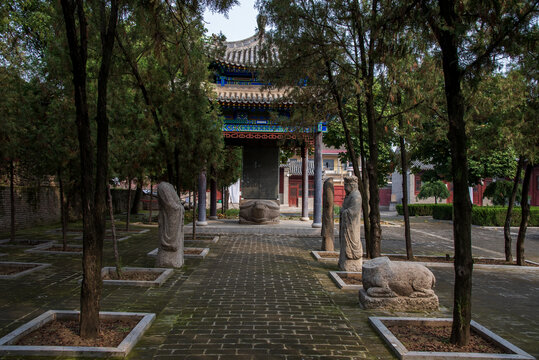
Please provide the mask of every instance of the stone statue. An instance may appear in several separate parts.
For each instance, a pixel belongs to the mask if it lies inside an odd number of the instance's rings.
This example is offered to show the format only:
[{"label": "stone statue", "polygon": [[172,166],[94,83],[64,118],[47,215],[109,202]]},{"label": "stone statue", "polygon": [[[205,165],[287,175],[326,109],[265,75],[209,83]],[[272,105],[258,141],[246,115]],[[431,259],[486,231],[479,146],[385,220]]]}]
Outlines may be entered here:
[{"label": "stone statue", "polygon": [[366,308],[380,308],[398,310],[413,310],[417,311],[430,310],[434,310],[438,308],[438,298],[432,290],[435,284],[435,278],[432,272],[423,265],[409,262],[391,262],[388,257],[379,257],[374,259],[364,262],[362,270],[362,280],[363,288],[360,292],[360,302]]},{"label": "stone statue", "polygon": [[280,208],[278,200],[270,200],[258,199],[256,200],[243,200],[240,204],[239,222],[245,224],[266,224],[277,223],[279,222]]},{"label": "stone statue", "polygon": [[358,181],[356,176],[344,177],[344,186],[346,195],[341,208],[340,217],[339,237],[340,245],[339,268],[344,271],[360,272],[362,268],[362,260],[363,252],[360,233],[361,225],[361,196],[358,190]]},{"label": "stone statue", "polygon": [[161,182],[157,188],[159,211],[158,219],[160,244],[157,256],[156,267],[182,267],[184,260],[184,233],[183,229],[184,213],[184,209],[176,192],[172,185],[166,182]]},{"label": "stone statue", "polygon": [[329,178],[324,182],[323,189],[323,207],[322,222],[321,235],[323,239],[322,244],[321,251],[334,251],[334,192],[333,179]]}]

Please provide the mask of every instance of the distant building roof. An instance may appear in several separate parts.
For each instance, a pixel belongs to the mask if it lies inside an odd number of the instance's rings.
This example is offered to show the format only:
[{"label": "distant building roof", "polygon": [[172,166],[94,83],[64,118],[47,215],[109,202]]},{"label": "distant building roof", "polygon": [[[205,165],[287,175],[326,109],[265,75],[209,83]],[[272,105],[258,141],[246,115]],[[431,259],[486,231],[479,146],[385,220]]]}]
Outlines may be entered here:
[{"label": "distant building roof", "polygon": [[[254,35],[245,39],[237,41],[225,42],[226,49],[225,54],[221,61],[227,64],[239,66],[248,66],[252,67],[261,62],[260,51],[265,39],[257,34]],[[275,47],[272,51],[272,59],[276,59],[278,55],[278,51]]]}]

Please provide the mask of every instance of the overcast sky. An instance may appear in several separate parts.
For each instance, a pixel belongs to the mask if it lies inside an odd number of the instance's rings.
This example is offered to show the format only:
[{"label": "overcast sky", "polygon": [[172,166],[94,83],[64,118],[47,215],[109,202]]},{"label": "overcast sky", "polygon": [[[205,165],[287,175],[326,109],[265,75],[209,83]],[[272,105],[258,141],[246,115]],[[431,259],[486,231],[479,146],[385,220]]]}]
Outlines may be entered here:
[{"label": "overcast sky", "polygon": [[233,41],[242,40],[255,34],[255,29],[257,28],[256,19],[258,13],[254,7],[255,0],[240,0],[240,5],[235,6],[229,11],[228,18],[221,14],[213,14],[208,11],[205,12],[204,17],[208,31],[208,35],[213,33],[217,34],[221,32],[225,35],[228,41]]}]

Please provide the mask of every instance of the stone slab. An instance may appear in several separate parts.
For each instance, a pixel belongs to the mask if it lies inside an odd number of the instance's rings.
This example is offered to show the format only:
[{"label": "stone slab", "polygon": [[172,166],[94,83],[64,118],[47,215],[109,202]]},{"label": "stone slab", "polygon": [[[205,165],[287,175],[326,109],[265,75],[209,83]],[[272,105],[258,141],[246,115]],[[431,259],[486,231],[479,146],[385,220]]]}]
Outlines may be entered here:
[{"label": "stone slab", "polygon": [[363,288],[363,286],[361,285],[352,284],[348,284],[342,280],[343,279],[339,276],[342,274],[361,274],[361,272],[356,272],[336,271],[330,271],[329,274],[330,278],[334,281],[339,288],[346,290],[358,290]]},{"label": "stone slab", "polygon": [[0,262],[0,265],[4,264],[9,265],[36,265],[36,266],[12,275],[0,275],[0,279],[16,279],[20,277],[24,276],[35,271],[37,271],[45,268],[51,265],[52,264],[44,263],[38,263],[16,262]]},{"label": "stone slab", "polygon": [[[126,236],[117,237],[117,241],[120,242],[124,241],[130,238],[132,236],[130,235],[124,235]],[[79,236],[74,239],[76,240],[83,240],[83,236]],[[105,237],[104,241],[113,241],[113,239]],[[108,235],[106,236],[111,236],[109,235]]]},{"label": "stone slab", "polygon": [[35,242],[37,244],[26,245],[28,244],[23,244],[17,243],[23,240],[29,240],[27,239],[17,239],[16,238],[15,243],[10,243],[10,239],[4,239],[0,240],[0,246],[5,247],[21,248],[22,247],[32,247],[38,245],[49,244],[54,242],[54,240],[30,240]]},{"label": "stone slab", "polygon": [[[507,265],[485,264],[473,264],[473,270],[501,270],[520,271],[525,272],[529,271],[534,272],[539,272],[539,266],[529,266]],[[428,267],[449,268],[453,268],[455,264],[451,263],[436,262],[422,261],[414,261],[414,263],[420,264]],[[473,257],[476,259],[506,260],[504,258],[482,257]],[[418,256],[430,258],[440,258],[440,256],[432,255],[418,255]],[[398,256],[407,257],[402,254],[382,254],[382,256]],[[539,265],[539,263],[529,260],[525,260],[526,263],[535,265]]]},{"label": "stone slab", "polygon": [[[103,280],[103,285],[119,285],[142,286],[150,287],[157,286],[161,286],[173,273],[173,269],[163,268],[153,268],[131,267],[123,267],[121,271],[126,273],[130,272],[139,271],[144,271],[161,274],[156,279],[152,281],[134,280]],[[109,272],[115,271],[116,267],[103,267],[101,273],[102,277]]]},{"label": "stone slab", "polygon": [[[337,251],[318,251],[312,250],[311,253],[314,258],[318,261],[323,262],[338,262],[339,258],[339,256],[338,258],[339,252]],[[321,256],[321,253],[331,253],[337,255],[336,257],[326,258]]]},{"label": "stone slab", "polygon": [[392,297],[370,297],[362,287],[359,291],[359,300],[360,306],[364,309],[392,310],[399,311],[417,312],[428,311],[436,311],[439,307],[439,301],[437,295],[426,297],[418,297],[414,298],[402,296]]},{"label": "stone slab", "polygon": [[193,240],[191,235],[191,238],[187,238],[187,233],[184,237],[184,243],[196,243],[200,242],[205,243],[217,243],[219,240],[220,236],[216,235],[215,236],[209,235],[197,235],[197,239]]},{"label": "stone slab", "polygon": [[[205,258],[207,254],[208,254],[210,249],[208,248],[189,247],[185,247],[184,250],[184,256],[186,258],[190,258],[201,259]],[[185,253],[186,250],[198,250],[201,252],[198,254],[189,254]]]},{"label": "stone slab", "polygon": [[425,325],[438,326],[452,323],[452,319],[446,318],[396,317],[369,317],[369,322],[380,336],[399,359],[413,360],[420,359],[424,360],[429,359],[535,359],[534,357],[472,320],[470,326],[483,337],[490,340],[503,348],[507,350],[508,354],[462,353],[463,352],[431,352],[409,351],[384,324],[390,322],[394,324],[399,323],[403,325]]},{"label": "stone slab", "polygon": [[[206,256],[209,252],[210,248],[201,248],[189,247],[185,247],[184,250],[184,258],[188,258],[201,259],[205,258]],[[147,253],[147,256],[154,257],[156,257],[158,252],[158,248],[156,248],[151,251]],[[194,250],[197,249],[201,251],[201,253],[199,254],[187,254],[186,255],[185,250]]]},{"label": "stone slab", "polygon": [[45,244],[39,245],[33,248],[25,250],[26,253],[52,254],[59,255],[82,255],[83,251],[83,247],[82,245],[74,244],[68,244],[68,247],[73,248],[78,248],[81,250],[76,252],[61,251],[57,251],[47,250],[54,246],[60,246],[63,244],[53,243],[47,243]]},{"label": "stone slab", "polygon": [[50,310],[18,328],[7,335],[0,339],[0,355],[25,356],[60,356],[83,357],[125,357],[148,328],[155,319],[155,314],[151,313],[105,312],[100,312],[100,318],[115,319],[129,317],[140,317],[141,319],[135,327],[117,347],[90,347],[68,346],[30,346],[12,345],[24,336],[51,321],[57,319],[78,319],[79,315],[78,311]]}]

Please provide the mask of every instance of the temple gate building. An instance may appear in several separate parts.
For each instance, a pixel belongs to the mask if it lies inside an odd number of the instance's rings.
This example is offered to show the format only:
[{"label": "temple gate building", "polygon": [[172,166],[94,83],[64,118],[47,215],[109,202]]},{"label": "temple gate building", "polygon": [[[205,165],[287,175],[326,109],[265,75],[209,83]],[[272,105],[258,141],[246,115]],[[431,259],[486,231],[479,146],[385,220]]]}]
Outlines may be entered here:
[{"label": "temple gate building", "polygon": [[[269,88],[259,79],[256,65],[259,60],[260,43],[261,39],[256,35],[244,40],[225,43],[226,49],[224,57],[213,61],[211,66],[217,99],[224,117],[224,123],[222,129],[226,145],[239,146],[243,148],[243,171],[241,179],[242,197],[240,201],[240,222],[269,223],[278,221],[278,210],[276,216],[270,210],[280,205],[280,168],[279,163],[280,153],[279,146],[288,141],[302,140],[302,157],[304,166],[302,177],[304,188],[308,188],[307,147],[314,144],[313,188],[314,193],[313,210],[313,227],[321,227],[322,187],[322,133],[326,131],[326,124],[321,121],[315,127],[300,129],[302,139],[297,139],[298,129],[293,129],[283,124],[291,115],[294,110],[294,104],[286,96],[286,89]],[[202,172],[199,177],[199,214],[197,224],[206,226],[206,175]],[[210,196],[210,219],[216,218],[216,185],[211,183]],[[302,213],[302,220],[308,220],[308,192],[303,192]]]}]

